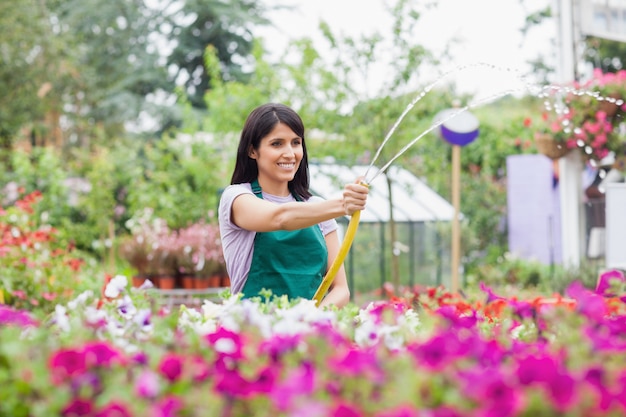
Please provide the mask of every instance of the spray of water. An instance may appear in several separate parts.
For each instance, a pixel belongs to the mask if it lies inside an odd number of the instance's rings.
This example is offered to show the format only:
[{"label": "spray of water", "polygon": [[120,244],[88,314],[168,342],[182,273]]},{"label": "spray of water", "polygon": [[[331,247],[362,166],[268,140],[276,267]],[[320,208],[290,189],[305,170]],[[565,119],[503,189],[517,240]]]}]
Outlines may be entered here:
[{"label": "spray of water", "polygon": [[[388,167],[407,150],[423,137],[459,114],[469,110],[494,101],[507,95],[524,91],[544,100],[543,104],[546,110],[555,112],[559,114],[566,114],[570,111],[563,98],[570,95],[581,96],[585,95],[597,101],[606,101],[620,106],[624,104],[624,100],[611,97],[603,97],[596,91],[590,91],[567,86],[547,85],[541,86],[531,83],[516,69],[499,67],[495,65],[484,63],[475,63],[456,67],[443,74],[432,83],[428,85],[410,102],[389,131],[378,148],[364,175],[364,182],[370,183],[381,174],[385,172]],[[372,176],[368,177],[369,172],[374,166],[384,147],[399,125],[410,110],[438,84],[454,73],[467,70],[473,67],[486,67],[490,69],[503,71],[511,73],[523,83],[522,87],[502,91],[484,98],[478,99],[450,114],[430,127],[408,143],[402,148]]]}]

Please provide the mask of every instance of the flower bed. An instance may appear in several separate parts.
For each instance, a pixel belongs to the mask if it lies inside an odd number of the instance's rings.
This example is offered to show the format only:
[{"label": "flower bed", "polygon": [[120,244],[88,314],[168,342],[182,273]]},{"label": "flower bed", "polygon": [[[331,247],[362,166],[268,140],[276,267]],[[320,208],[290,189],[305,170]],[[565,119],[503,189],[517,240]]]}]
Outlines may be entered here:
[{"label": "flower bed", "polygon": [[183,308],[170,312],[157,307],[150,290],[129,287],[126,277],[118,276],[110,281],[101,296],[86,291],[42,320],[24,312],[0,306],[0,415],[23,416],[360,416],[391,417],[434,416],[528,416],[541,415],[596,416],[623,415],[626,411],[626,310],[619,286],[624,283],[624,273],[615,270],[605,275],[594,293],[574,282],[565,296],[524,300],[501,297],[485,286],[483,300],[467,300],[438,288],[419,289],[387,301],[374,302],[360,308],[353,304],[341,310],[317,309],[312,301],[289,302],[283,298],[244,300],[224,294],[222,303],[207,302],[198,310]]}]

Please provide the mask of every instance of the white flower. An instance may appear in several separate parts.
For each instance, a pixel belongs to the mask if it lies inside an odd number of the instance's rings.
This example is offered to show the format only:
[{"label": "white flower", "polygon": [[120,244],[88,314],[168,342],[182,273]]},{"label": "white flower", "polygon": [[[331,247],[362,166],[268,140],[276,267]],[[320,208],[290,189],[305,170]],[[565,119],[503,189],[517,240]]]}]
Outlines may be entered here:
[{"label": "white flower", "polygon": [[112,278],[105,288],[104,295],[109,298],[117,298],[126,288],[128,284],[128,281],[126,277],[122,275],[118,275]]},{"label": "white flower", "polygon": [[93,292],[90,290],[86,290],[74,299],[68,302],[67,306],[70,310],[74,310],[78,307],[86,304],[87,300],[93,296]]},{"label": "white flower", "polygon": [[55,310],[52,316],[52,323],[56,324],[60,329],[66,332],[70,331],[70,325],[69,320],[66,314],[67,310],[64,306],[56,305]]}]

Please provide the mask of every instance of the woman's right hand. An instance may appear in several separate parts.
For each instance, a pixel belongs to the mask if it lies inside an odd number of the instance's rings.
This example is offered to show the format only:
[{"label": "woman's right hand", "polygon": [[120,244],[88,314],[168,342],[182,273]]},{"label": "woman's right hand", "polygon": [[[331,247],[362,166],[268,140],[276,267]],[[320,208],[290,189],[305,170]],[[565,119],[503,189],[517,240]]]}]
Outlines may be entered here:
[{"label": "woman's right hand", "polygon": [[363,210],[366,205],[367,198],[369,191],[369,189],[363,182],[361,177],[354,183],[345,185],[343,192],[343,207],[346,215],[352,215],[354,212]]}]

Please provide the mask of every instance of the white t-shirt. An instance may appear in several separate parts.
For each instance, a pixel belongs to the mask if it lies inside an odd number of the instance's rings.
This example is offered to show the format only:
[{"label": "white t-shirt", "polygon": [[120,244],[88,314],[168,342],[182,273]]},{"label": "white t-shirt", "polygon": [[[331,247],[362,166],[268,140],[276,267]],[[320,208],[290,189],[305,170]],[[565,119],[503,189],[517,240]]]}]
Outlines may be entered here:
[{"label": "white t-shirt", "polygon": [[[243,289],[250,269],[253,256],[255,232],[244,229],[234,224],[231,219],[231,210],[234,199],[243,194],[253,194],[250,183],[229,185],[223,192],[219,204],[218,216],[221,240],[227,270],[231,283],[231,291],[234,295]],[[262,194],[264,200],[275,203],[280,204],[296,201],[292,195],[284,197],[275,196],[264,192]],[[324,236],[336,230],[338,226],[335,219],[321,222],[319,226]],[[307,202],[323,201],[322,197],[312,196]]]}]

